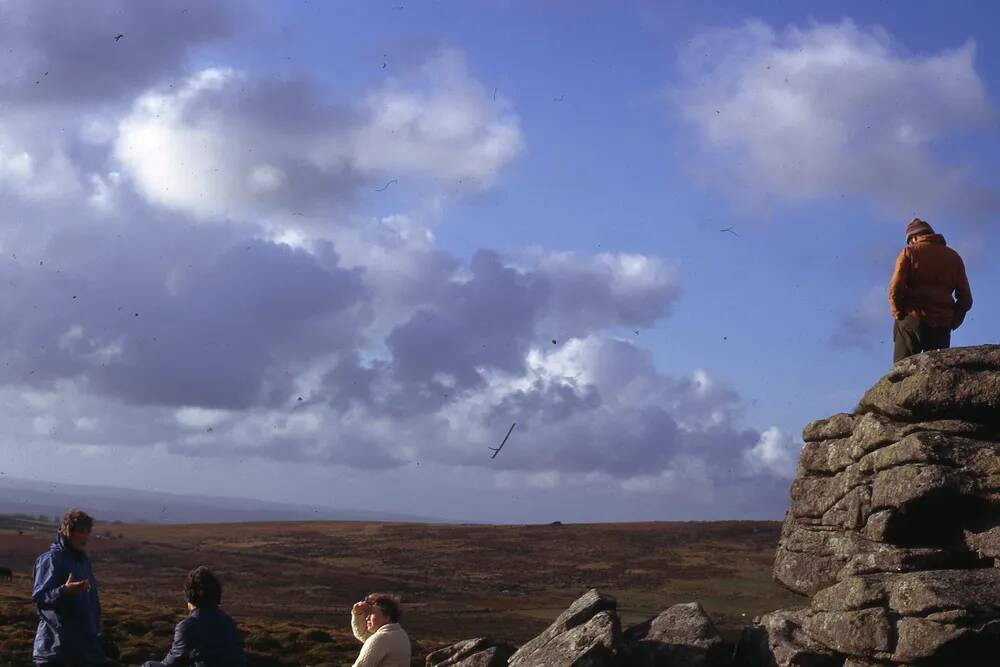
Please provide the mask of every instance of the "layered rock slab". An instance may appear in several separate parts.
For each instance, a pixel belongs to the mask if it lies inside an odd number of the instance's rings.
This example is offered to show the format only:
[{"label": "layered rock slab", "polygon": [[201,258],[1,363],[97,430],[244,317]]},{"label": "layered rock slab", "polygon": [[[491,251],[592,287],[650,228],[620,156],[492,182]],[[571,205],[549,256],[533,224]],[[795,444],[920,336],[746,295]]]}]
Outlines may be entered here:
[{"label": "layered rock slab", "polygon": [[463,641],[428,654],[425,660],[425,667],[505,667],[508,663],[508,659],[515,653],[515,648],[506,644],[498,643],[487,637],[480,637]]},{"label": "layered rock slab", "polygon": [[1000,569],[933,571],[851,577],[817,594],[808,608],[797,610],[781,610],[764,616],[745,632],[737,651],[737,664],[743,667],[837,667],[847,664],[904,667],[984,667],[995,664],[1000,643]]},{"label": "layered rock slab", "polygon": [[518,649],[507,663],[512,667],[538,667],[542,665],[554,667],[613,667],[620,664],[619,655],[622,635],[616,599],[593,588],[577,600],[565,611],[542,633]]}]

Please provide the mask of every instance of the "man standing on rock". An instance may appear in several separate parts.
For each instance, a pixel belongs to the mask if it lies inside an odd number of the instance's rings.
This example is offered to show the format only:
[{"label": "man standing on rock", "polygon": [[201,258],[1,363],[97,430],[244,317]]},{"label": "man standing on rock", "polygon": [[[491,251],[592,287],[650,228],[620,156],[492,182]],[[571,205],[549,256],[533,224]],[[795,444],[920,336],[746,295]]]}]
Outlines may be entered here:
[{"label": "man standing on rock", "polygon": [[906,246],[899,255],[889,287],[889,302],[894,321],[894,362],[924,351],[950,348],[951,331],[960,326],[972,305],[972,297],[963,261],[957,252],[947,246],[943,236],[936,233],[928,223],[915,217],[906,229]]}]

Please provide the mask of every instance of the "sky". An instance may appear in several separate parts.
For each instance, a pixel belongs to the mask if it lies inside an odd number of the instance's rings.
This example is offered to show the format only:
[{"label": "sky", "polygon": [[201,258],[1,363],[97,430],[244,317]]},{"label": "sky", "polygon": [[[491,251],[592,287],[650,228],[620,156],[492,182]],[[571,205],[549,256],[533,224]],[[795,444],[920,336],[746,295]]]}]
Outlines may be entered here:
[{"label": "sky", "polygon": [[[891,364],[891,323],[885,290],[910,218],[926,218],[964,257],[976,302],[953,344],[990,343],[998,324],[996,238],[1000,151],[1000,47],[988,31],[1000,18],[994,3],[410,2],[101,2],[0,0],[0,418],[0,476],[240,497],[485,522],[596,521],[781,518],[806,423],[850,409]],[[489,451],[517,423],[500,455]]]}]

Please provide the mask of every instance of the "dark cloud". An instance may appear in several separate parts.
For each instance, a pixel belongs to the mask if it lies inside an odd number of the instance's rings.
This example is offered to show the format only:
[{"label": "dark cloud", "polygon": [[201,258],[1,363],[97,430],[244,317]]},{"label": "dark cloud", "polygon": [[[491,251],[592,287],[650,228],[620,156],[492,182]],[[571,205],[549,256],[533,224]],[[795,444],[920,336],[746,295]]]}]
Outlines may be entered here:
[{"label": "dark cloud", "polygon": [[572,335],[581,335],[610,326],[647,327],[669,315],[670,309],[680,295],[680,283],[675,269],[655,258],[637,255],[603,253],[591,256],[583,256],[573,253],[548,253],[533,251],[528,254],[530,266],[545,277],[551,291],[549,319],[561,333],[568,332]]},{"label": "dark cloud", "polygon": [[481,369],[496,369],[514,373],[523,370],[526,349],[532,337],[535,322],[547,298],[546,284],[536,276],[505,267],[495,252],[479,250],[470,263],[472,278],[466,282],[454,283],[441,294],[441,301],[433,306],[419,309],[408,321],[395,329],[385,341],[392,353],[394,378],[407,385],[433,385],[437,390],[452,386],[459,390],[474,387],[482,381]]},{"label": "dark cloud", "polygon": [[0,21],[0,44],[4,45],[4,62],[0,74],[0,98],[9,104],[26,105],[61,103],[113,104],[169,76],[181,74],[191,48],[209,40],[231,35],[236,27],[236,14],[226,2],[165,3],[148,0],[110,0],[87,4],[85,8],[71,0],[44,0],[39,2],[5,3]]},{"label": "dark cloud", "polygon": [[314,255],[282,245],[239,237],[233,233],[146,222],[111,234],[108,229],[68,230],[51,241],[42,253],[6,263],[0,272],[10,289],[4,304],[4,379],[40,387],[63,378],[84,377],[92,389],[125,401],[170,406],[190,405],[235,408],[284,400],[297,367],[340,348],[353,348],[365,321],[364,290],[359,272],[320,265]]}]

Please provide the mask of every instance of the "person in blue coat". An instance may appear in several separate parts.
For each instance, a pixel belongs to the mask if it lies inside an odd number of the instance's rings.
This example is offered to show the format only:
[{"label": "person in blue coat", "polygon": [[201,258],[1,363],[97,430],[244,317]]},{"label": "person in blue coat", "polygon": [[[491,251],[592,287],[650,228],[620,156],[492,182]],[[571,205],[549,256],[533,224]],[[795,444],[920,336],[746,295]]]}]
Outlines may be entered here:
[{"label": "person in blue coat", "polygon": [[105,664],[106,660],[100,641],[100,626],[101,608],[96,581],[86,549],[94,521],[90,516],[76,507],[66,513],[56,540],[47,551],[37,558],[34,566],[32,599],[36,605],[39,619],[33,650],[34,664],[50,667],[92,667]]},{"label": "person in blue coat", "polygon": [[232,618],[220,608],[222,587],[218,579],[207,567],[201,566],[189,572],[185,585],[185,593],[189,615],[176,626],[173,644],[166,657],[160,662],[146,662],[142,667],[245,667],[246,663],[243,640]]}]

